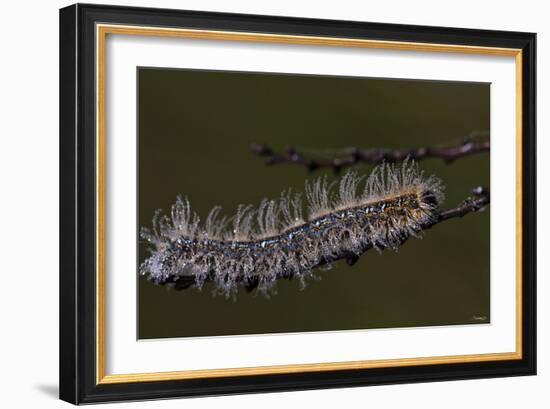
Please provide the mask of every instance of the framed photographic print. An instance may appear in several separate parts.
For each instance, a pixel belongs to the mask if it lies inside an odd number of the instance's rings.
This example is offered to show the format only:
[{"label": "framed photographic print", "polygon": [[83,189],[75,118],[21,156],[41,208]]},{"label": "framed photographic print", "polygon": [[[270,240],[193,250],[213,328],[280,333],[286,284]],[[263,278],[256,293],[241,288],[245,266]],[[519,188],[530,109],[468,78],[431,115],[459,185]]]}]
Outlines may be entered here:
[{"label": "framed photographic print", "polygon": [[535,294],[535,34],[526,33],[89,5],[74,5],[60,10],[60,185],[61,189],[60,320],[60,398],[74,404],[113,401],[354,386],[536,374]]}]

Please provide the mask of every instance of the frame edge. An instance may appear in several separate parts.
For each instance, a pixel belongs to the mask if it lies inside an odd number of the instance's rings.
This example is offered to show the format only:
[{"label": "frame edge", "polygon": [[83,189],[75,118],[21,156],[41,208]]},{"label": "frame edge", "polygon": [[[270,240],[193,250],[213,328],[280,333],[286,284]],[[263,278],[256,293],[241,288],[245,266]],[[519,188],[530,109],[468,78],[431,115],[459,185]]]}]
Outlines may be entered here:
[{"label": "frame edge", "polygon": [[536,308],[537,298],[536,284],[537,266],[537,213],[536,147],[536,33],[529,33],[522,49],[523,58],[522,63],[522,101],[523,121],[522,125],[523,177],[522,184],[523,190],[522,205],[523,209],[522,220],[523,231],[522,238],[522,249],[523,257],[522,261],[523,283],[522,293],[523,305],[522,352],[526,375],[537,375],[537,333]]},{"label": "frame edge", "polygon": [[75,237],[76,229],[76,158],[77,70],[77,5],[72,5],[59,10],[59,137],[59,179],[60,183],[59,198],[60,203],[59,212],[60,227],[59,248],[59,398],[69,403],[78,404],[77,351],[76,345],[78,341],[77,326],[77,318],[76,241]]}]

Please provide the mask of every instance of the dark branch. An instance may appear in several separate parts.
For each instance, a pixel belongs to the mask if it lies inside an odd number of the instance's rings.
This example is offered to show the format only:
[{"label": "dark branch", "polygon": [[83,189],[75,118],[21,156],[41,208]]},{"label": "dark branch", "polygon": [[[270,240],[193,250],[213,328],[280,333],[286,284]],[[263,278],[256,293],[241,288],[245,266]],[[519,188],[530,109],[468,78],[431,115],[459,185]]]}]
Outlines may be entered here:
[{"label": "dark branch", "polygon": [[[490,202],[490,195],[489,190],[483,187],[477,187],[472,191],[472,195],[461,202],[456,207],[440,211],[433,220],[421,226],[422,230],[429,229],[442,222],[455,218],[461,218],[470,213],[474,213],[483,210]],[[359,260],[360,255],[353,253],[335,255],[329,259],[323,260],[317,267],[335,262],[339,260],[346,260],[347,264],[351,266]],[[170,282],[176,289],[181,290],[191,287],[194,283],[194,276],[183,276],[174,281]],[[245,286],[245,290],[249,292],[255,289],[258,285],[258,281],[248,281]],[[361,251],[361,255],[374,247],[372,243],[366,245]],[[410,237],[406,236],[402,238],[401,244],[405,243]],[[376,247],[380,249],[385,247],[377,243]],[[291,279],[292,275],[287,277],[279,277],[282,278]],[[169,284],[167,282],[158,284]]]},{"label": "dark branch", "polygon": [[425,229],[443,221],[453,218],[460,218],[472,212],[476,212],[484,209],[490,202],[490,193],[488,189],[480,186],[472,190],[472,196],[466,199],[456,207],[440,212],[439,215],[438,220],[431,225],[423,228]]},{"label": "dark branch", "polygon": [[394,149],[376,148],[368,149],[350,148],[346,154],[333,158],[319,159],[309,158],[291,146],[284,152],[275,152],[268,144],[255,144],[251,146],[253,152],[260,156],[265,157],[265,164],[270,165],[285,163],[303,166],[310,172],[320,168],[332,168],[335,172],[358,163],[368,163],[375,164],[383,162],[399,162],[407,158],[417,160],[429,158],[440,158],[448,164],[461,157],[490,151],[490,140],[479,140],[478,137],[488,137],[488,131],[467,136],[460,144],[442,147],[424,147],[412,149]]}]

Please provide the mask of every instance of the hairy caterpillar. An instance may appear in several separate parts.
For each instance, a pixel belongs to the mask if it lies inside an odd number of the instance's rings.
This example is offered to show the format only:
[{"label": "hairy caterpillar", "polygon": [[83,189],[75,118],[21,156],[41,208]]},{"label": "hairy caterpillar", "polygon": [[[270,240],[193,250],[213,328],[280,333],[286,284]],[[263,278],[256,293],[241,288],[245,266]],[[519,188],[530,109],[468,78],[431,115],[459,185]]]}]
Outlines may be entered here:
[{"label": "hairy caterpillar", "polygon": [[143,228],[140,235],[152,245],[151,255],[140,265],[140,272],[157,284],[178,283],[181,288],[192,286],[201,288],[206,281],[212,281],[218,290],[227,296],[235,294],[239,283],[249,290],[256,288],[265,293],[272,289],[277,279],[296,277],[303,281],[316,268],[340,259],[357,257],[370,247],[397,249],[402,242],[412,236],[417,236],[423,226],[433,221],[443,198],[443,187],[440,180],[433,176],[425,177],[413,162],[405,161],[401,166],[384,164],[375,168],[366,180],[353,171],[349,171],[337,182],[329,183],[326,178],[319,178],[305,185],[308,216],[303,216],[300,195],[282,194],[278,200],[263,200],[256,210],[251,206],[240,206],[232,218],[219,218],[220,207],[213,208],[202,226],[197,214],[192,211],[188,200],[179,197],[172,207],[170,216],[161,216],[159,210],[154,216],[152,229]]}]

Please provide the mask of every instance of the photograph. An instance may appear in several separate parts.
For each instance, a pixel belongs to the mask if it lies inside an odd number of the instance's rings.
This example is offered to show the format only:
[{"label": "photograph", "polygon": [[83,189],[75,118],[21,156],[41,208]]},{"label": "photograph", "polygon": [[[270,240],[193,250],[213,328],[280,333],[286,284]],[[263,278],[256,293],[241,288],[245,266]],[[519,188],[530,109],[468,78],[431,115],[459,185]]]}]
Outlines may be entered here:
[{"label": "photograph", "polygon": [[194,337],[437,326],[490,324],[490,83],[400,79],[282,73],[137,67],[138,218],[137,223],[138,339]]},{"label": "photograph", "polygon": [[349,387],[525,375],[536,374],[536,206],[535,136],[536,33],[419,25],[207,11],[74,4],[60,9],[59,153],[60,215],[59,321],[60,399],[75,404]]}]

